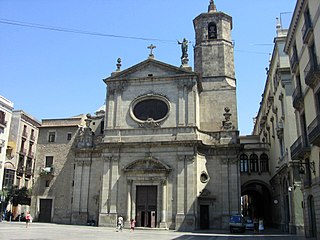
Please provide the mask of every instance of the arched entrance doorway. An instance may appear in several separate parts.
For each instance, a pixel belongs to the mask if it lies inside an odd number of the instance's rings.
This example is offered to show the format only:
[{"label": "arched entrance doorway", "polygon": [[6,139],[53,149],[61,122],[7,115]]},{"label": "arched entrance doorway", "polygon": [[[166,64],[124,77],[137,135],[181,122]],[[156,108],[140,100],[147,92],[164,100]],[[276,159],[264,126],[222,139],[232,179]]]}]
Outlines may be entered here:
[{"label": "arched entrance doorway", "polygon": [[270,203],[271,201],[270,192],[265,183],[257,181],[252,181],[244,184],[241,189],[241,200],[242,214],[246,217],[253,219],[256,218],[263,219],[265,225],[267,226],[271,224],[271,218]]}]

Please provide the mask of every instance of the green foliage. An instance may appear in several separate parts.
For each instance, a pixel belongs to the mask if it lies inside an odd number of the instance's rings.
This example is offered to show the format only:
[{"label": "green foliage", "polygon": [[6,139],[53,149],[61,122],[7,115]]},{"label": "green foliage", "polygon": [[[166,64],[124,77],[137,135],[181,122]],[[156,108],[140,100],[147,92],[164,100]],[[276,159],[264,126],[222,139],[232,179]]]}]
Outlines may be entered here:
[{"label": "green foliage", "polygon": [[29,191],[28,190],[26,187],[23,187],[19,189],[18,186],[13,186],[8,189],[8,190],[6,198],[6,202],[12,201],[13,206],[17,206],[18,204],[25,205],[30,205]]}]

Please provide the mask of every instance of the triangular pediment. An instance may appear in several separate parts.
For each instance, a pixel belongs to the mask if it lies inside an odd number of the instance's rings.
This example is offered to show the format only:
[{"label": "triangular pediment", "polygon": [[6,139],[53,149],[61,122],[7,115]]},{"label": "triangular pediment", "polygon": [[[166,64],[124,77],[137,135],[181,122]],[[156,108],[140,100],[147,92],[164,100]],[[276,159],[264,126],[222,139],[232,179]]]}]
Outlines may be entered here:
[{"label": "triangular pediment", "polygon": [[181,75],[191,75],[195,76],[196,74],[195,72],[182,68],[177,67],[163,62],[152,59],[148,59],[135,65],[125,70],[113,73],[111,77],[104,79],[105,82],[115,80],[127,79],[125,80],[134,79],[152,77],[173,77]]},{"label": "triangular pediment", "polygon": [[143,159],[137,160],[133,162],[126,166],[123,170],[126,172],[142,172],[140,171],[147,172],[167,172],[171,171],[171,168],[165,164],[154,158],[145,158],[147,159]]}]

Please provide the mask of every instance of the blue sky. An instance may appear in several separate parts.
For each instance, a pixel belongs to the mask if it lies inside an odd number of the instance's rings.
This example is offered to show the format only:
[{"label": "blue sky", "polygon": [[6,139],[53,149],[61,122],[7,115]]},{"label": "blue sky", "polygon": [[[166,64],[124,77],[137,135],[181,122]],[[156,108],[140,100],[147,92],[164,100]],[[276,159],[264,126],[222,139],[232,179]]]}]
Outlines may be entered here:
[{"label": "blue sky", "polygon": [[[102,79],[108,77],[116,68],[116,61],[119,56],[122,60],[122,70],[147,59],[149,52],[146,46],[153,44],[157,46],[154,53],[156,59],[180,67],[181,48],[177,41],[186,38],[194,43],[194,30],[192,20],[201,13],[207,11],[209,0],[106,0],[0,0],[0,94],[14,103],[15,109],[21,109],[39,119],[71,117],[83,113],[93,113],[105,102],[106,88]],[[235,62],[237,86],[239,130],[241,135],[251,134],[253,126],[253,118],[257,113],[266,78],[265,68],[268,66],[269,56],[273,49],[273,40],[276,35],[276,17],[280,17],[284,28],[288,28],[296,0],[216,0],[217,9],[233,16],[233,28],[232,37],[235,43]],[[49,30],[23,26],[27,23],[76,30],[83,32],[139,38],[155,39],[148,40],[102,36]],[[190,65],[193,66],[193,50],[189,48]],[[21,25],[12,25],[13,21]]]}]

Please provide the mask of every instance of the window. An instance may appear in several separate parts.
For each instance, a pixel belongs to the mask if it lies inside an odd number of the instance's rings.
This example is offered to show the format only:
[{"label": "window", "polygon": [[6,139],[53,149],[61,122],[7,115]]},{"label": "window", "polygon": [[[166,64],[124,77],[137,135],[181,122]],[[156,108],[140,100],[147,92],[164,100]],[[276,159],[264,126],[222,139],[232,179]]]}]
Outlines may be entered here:
[{"label": "window", "polygon": [[21,139],[21,143],[20,150],[21,153],[26,154],[25,143],[25,139]]},{"label": "window", "polygon": [[100,133],[103,134],[104,132],[104,122],[102,119],[100,127]]},{"label": "window", "polygon": [[45,167],[51,167],[53,164],[53,156],[46,156],[45,165]]},{"label": "window", "polygon": [[67,139],[68,141],[71,140],[72,136],[72,133],[67,133]]},{"label": "window", "polygon": [[163,96],[155,94],[146,94],[148,95],[141,96],[136,99],[131,103],[130,108],[130,114],[133,120],[139,123],[141,127],[157,127],[169,116],[170,108],[170,104],[168,100]]},{"label": "window", "polygon": [[212,22],[208,24],[208,38],[211,39],[216,39],[217,37],[217,27],[215,23],[213,22]]},{"label": "window", "polygon": [[268,155],[264,153],[260,155],[260,171],[263,172],[267,172],[269,171],[268,162]]},{"label": "window", "polygon": [[165,102],[158,99],[146,99],[144,100],[139,102],[134,106],[133,111],[134,114],[136,118],[142,121],[147,121],[145,120],[152,119],[156,121],[162,119],[167,115],[168,111],[168,107],[166,103]]},{"label": "window", "polygon": [[255,154],[251,154],[250,157],[250,172],[258,172],[258,156]]},{"label": "window", "polygon": [[240,172],[248,172],[248,156],[245,154],[241,154],[240,157]]},{"label": "window", "polygon": [[0,124],[5,126],[6,125],[5,118],[5,112],[0,110]]},{"label": "window", "polygon": [[31,139],[34,140],[35,140],[35,134],[34,129],[31,129]]},{"label": "window", "polygon": [[4,174],[3,188],[8,188],[12,186],[14,182],[15,171],[10,169],[5,169]]},{"label": "window", "polygon": [[50,186],[50,181],[48,180],[45,181],[45,186],[46,188]]},{"label": "window", "polygon": [[49,132],[48,142],[55,142],[55,132]]}]

